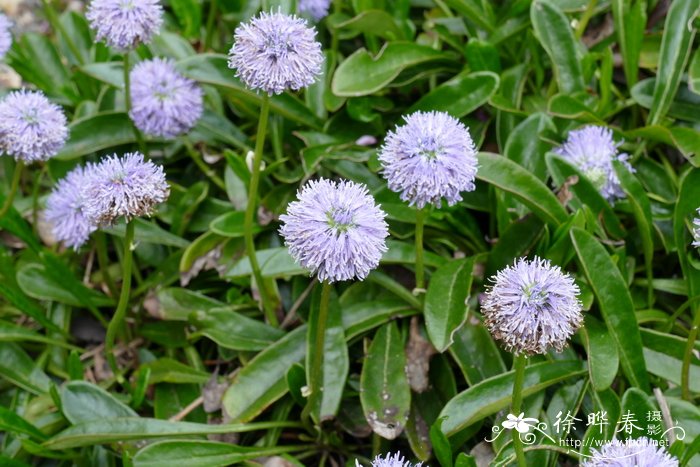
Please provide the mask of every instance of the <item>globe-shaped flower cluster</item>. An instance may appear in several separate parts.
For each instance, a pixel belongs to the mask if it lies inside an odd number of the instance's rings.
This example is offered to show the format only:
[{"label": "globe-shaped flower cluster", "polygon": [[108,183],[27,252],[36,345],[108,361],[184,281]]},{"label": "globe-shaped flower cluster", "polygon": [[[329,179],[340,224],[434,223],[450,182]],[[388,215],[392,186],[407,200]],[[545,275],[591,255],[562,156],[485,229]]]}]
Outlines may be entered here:
[{"label": "globe-shaped flower cluster", "polygon": [[122,51],[127,51],[133,49],[141,43],[149,43],[154,35],[158,33],[163,21],[163,9],[158,0],[93,0],[87,10],[86,15],[91,27],[96,33],[96,40],[103,41],[108,45]]},{"label": "globe-shaped flower cluster", "polygon": [[592,456],[581,463],[582,467],[678,467],[679,463],[678,459],[672,456],[662,447],[655,441],[645,437],[634,439],[629,439],[624,441],[614,440],[605,444],[599,449],[592,449]]}]

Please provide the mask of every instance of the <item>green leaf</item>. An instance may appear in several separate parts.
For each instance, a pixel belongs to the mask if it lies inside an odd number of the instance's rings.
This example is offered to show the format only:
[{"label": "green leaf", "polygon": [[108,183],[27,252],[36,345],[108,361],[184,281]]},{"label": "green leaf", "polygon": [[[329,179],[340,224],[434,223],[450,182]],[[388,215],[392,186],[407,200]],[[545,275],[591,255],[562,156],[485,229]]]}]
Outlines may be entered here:
[{"label": "green leaf", "polygon": [[[135,225],[135,242],[140,242],[172,246],[180,248],[189,246],[189,242],[181,237],[173,234],[163,229],[154,222],[140,218],[136,218],[132,221]],[[102,229],[109,234],[114,235],[120,238],[124,238],[126,230],[125,223],[121,222],[111,227]]]},{"label": "green leaf", "polygon": [[119,61],[117,62],[105,62],[89,63],[79,68],[81,72],[97,80],[122,90],[124,87],[123,62]]},{"label": "green leaf", "polygon": [[332,91],[336,96],[355,97],[372,94],[382,89],[391,83],[400,73],[408,68],[420,65],[424,67],[431,63],[442,61],[449,61],[451,55],[436,50],[431,47],[408,42],[387,42],[374,58],[365,48],[359,49],[343,61],[336,70],[332,82]]},{"label": "green leaf", "polygon": [[[34,263],[25,263],[17,273],[17,281],[19,285],[26,294],[37,299],[54,301],[80,307],[86,305],[80,300],[66,287],[65,283],[60,283],[47,271],[45,266]],[[101,293],[86,287],[78,282],[82,295],[86,296],[96,306],[114,306],[113,300]]]},{"label": "green leaf", "polygon": [[204,384],[210,379],[211,375],[207,372],[201,371],[171,358],[164,357],[150,362],[141,367],[151,369],[149,384],[155,384],[164,382],[181,384],[192,383]]},{"label": "green leaf", "polygon": [[55,346],[73,349],[80,349],[62,340],[50,338],[28,328],[5,321],[0,320],[0,342],[21,342],[23,341],[44,343]]},{"label": "green leaf", "polygon": [[665,22],[658,67],[651,108],[647,121],[651,125],[659,124],[666,114],[676,93],[683,73],[691,53],[695,29],[691,24],[695,17],[700,6],[700,0],[688,0],[679,2],[672,2],[667,14]]},{"label": "green leaf", "polygon": [[590,180],[573,165],[556,154],[551,153],[547,153],[546,158],[546,164],[553,179],[556,185],[561,186],[571,177],[577,177],[577,182],[569,185],[569,190],[574,196],[572,203],[576,209],[580,209],[584,205],[590,208],[597,217],[602,217],[606,228],[613,236],[619,238],[624,236],[624,230],[618,217],[608,202],[600,193]]},{"label": "green leaf", "polygon": [[158,309],[156,313],[160,319],[180,321],[187,321],[189,317],[193,312],[202,311],[206,311],[226,305],[219,301],[206,296],[200,293],[183,288],[171,287],[158,290],[156,297],[158,302]]},{"label": "green leaf", "polygon": [[61,390],[61,406],[64,416],[73,424],[77,424],[85,422],[115,418],[126,417],[138,417],[138,414],[129,407],[115,398],[111,394],[100,387],[88,382],[80,381],[70,381]]},{"label": "green leaf", "polygon": [[700,166],[700,131],[687,127],[674,126],[669,128],[658,125],[638,128],[628,131],[624,134],[631,139],[639,137],[645,138],[651,141],[660,142],[677,148],[682,154],[692,165],[696,167]]},{"label": "green leaf", "polygon": [[431,342],[439,352],[443,352],[453,343],[453,335],[463,324],[467,318],[467,300],[469,296],[473,277],[472,273],[476,257],[472,257],[452,261],[437,269],[431,277],[426,295],[424,313],[427,332]]},{"label": "green leaf", "polygon": [[441,430],[442,419],[438,419],[430,428],[429,434],[434,453],[441,467],[452,467],[453,452],[448,438]]},{"label": "green leaf", "polygon": [[388,299],[386,300],[376,300],[364,302],[355,302],[342,307],[342,314],[343,326],[345,330],[346,339],[350,340],[359,335],[383,324],[394,318],[415,315],[417,311],[401,300]]},{"label": "green leaf", "polygon": [[[447,436],[452,436],[476,422],[496,413],[509,405],[511,401],[514,378],[514,372],[510,371],[480,382],[459,393],[444,406],[438,417],[443,419],[442,430]],[[581,361],[558,361],[537,363],[526,368],[523,390],[523,397],[527,397],[540,391],[567,378],[582,375],[587,371]]]},{"label": "green leaf", "polygon": [[11,433],[22,434],[29,436],[40,441],[44,440],[48,437],[33,425],[17,414],[2,406],[0,406],[0,430]]},{"label": "green leaf", "polygon": [[585,318],[585,324],[581,329],[581,333],[585,344],[588,357],[588,366],[590,377],[594,390],[601,391],[608,389],[613,382],[617,374],[619,362],[618,350],[615,341],[604,325],[589,313]]},{"label": "green leaf", "polygon": [[700,270],[690,263],[689,258],[690,241],[691,236],[688,226],[690,222],[696,215],[696,211],[698,207],[700,198],[700,169],[693,169],[686,172],[680,181],[680,191],[673,215],[673,226],[674,236],[678,251],[679,260],[683,274],[687,284],[687,297],[695,297],[700,295]]},{"label": "green leaf", "polygon": [[454,335],[454,341],[449,350],[462,372],[469,385],[474,385],[481,381],[501,374],[507,371],[500,352],[491,335],[481,321],[471,317]]},{"label": "green leaf", "polygon": [[192,39],[197,39],[200,34],[202,15],[202,6],[198,0],[170,0],[169,4],[183,29],[182,33],[186,37]]},{"label": "green leaf", "polygon": [[493,24],[493,11],[488,7],[489,3],[487,2],[480,2],[477,0],[445,0],[445,4],[459,12],[465,19],[472,22],[481,28],[489,32],[493,32],[495,28]]},{"label": "green leaf", "polygon": [[333,28],[344,32],[344,38],[350,38],[362,33],[375,35],[387,40],[400,40],[407,39],[404,35],[402,30],[398,26],[393,16],[384,10],[374,9],[371,9],[360,12],[357,16],[330,26]]},{"label": "green leaf", "polygon": [[336,295],[331,291],[327,322],[324,337],[323,348],[316,348],[315,341],[318,330],[317,326],[323,287],[315,287],[313,292],[308,322],[307,339],[306,366],[307,381],[312,381],[311,369],[315,367],[314,360],[317,358],[321,359],[321,370],[320,391],[312,391],[307,398],[313,420],[318,424],[336,417],[339,408],[349,369],[349,358],[343,326],[341,309]]},{"label": "green leaf", "polygon": [[646,2],[643,0],[611,0],[612,11],[615,28],[622,57],[625,75],[628,87],[632,87],[637,81],[638,77],[639,62],[646,24]]},{"label": "green leaf", "polygon": [[489,153],[478,153],[478,167],[477,178],[493,185],[512,194],[528,207],[545,222],[557,226],[565,222],[568,217],[566,211],[555,196],[544,183],[537,179],[533,174],[514,162],[500,155]]},{"label": "green leaf", "polygon": [[365,417],[374,432],[385,439],[396,439],[404,429],[410,414],[411,393],[407,377],[405,372],[406,362],[402,339],[394,322],[390,322],[378,330],[367,353],[362,369],[360,383],[360,399]]},{"label": "green leaf", "polygon": [[545,181],[547,174],[545,159],[545,154],[551,145],[540,138],[541,133],[546,130],[554,130],[555,128],[551,118],[543,113],[538,112],[531,115],[515,127],[509,135],[504,150],[504,155],[509,159],[517,163],[532,173],[541,180]]},{"label": "green leaf", "polygon": [[[659,409],[649,401],[649,397],[642,391],[636,388],[629,388],[625,392],[622,398],[621,405],[621,413],[623,417],[627,417],[632,423],[628,425],[631,433],[624,430],[617,436],[622,440],[627,439],[633,439],[640,436],[644,436],[657,441],[661,441],[665,438],[661,433],[664,428],[662,422],[650,422],[648,419],[648,414]],[[662,428],[659,432],[655,434],[647,432],[647,427],[655,424]],[[621,429],[624,425],[624,419],[619,423]]]},{"label": "green leaf", "polygon": [[581,68],[577,45],[569,21],[562,11],[553,3],[543,0],[534,0],[531,5],[530,14],[533,27],[537,37],[553,63],[555,74],[559,89],[563,93],[571,93],[584,90],[583,75]]},{"label": "green leaf", "polygon": [[65,145],[56,157],[57,159],[68,160],[73,159],[110,148],[134,142],[134,133],[132,124],[127,114],[120,112],[105,112],[83,118],[72,122],[69,126],[70,136]]},{"label": "green leaf", "polygon": [[[245,213],[242,211],[232,211],[219,216],[210,223],[210,229],[212,232],[222,236],[232,238],[243,237],[244,233],[244,217]],[[253,232],[257,234],[261,230],[259,225],[255,224],[253,227]]]},{"label": "green leaf", "polygon": [[291,366],[303,360],[306,352],[306,326],[301,326],[288,334],[261,352],[239,371],[235,375],[229,387],[223,397],[223,406],[232,421],[245,423],[254,418],[266,408],[285,394],[288,390],[285,378],[286,373]]},{"label": "green leaf", "polygon": [[166,437],[189,436],[197,436],[220,433],[236,433],[254,431],[270,427],[264,422],[260,423],[222,424],[205,424],[185,422],[174,422],[142,417],[122,417],[116,418],[93,420],[77,424],[64,430],[45,442],[43,446],[52,450],[59,450],[101,444],[107,444],[120,441],[143,440]]},{"label": "green leaf", "polygon": [[187,459],[187,467],[210,467],[227,466],[258,458],[263,458],[273,456],[300,449],[300,447],[279,446],[271,447],[246,447],[228,443],[209,441],[183,440],[181,441],[162,441],[151,444],[140,450],[133,458],[133,467],[170,467],[182,463],[183,459]]},{"label": "green leaf", "polygon": [[571,233],[572,241],[583,270],[596,296],[599,308],[611,335],[616,342],[623,371],[631,384],[645,391],[649,391],[649,384],[640,335],[633,304],[628,288],[619,270],[612,260],[603,246],[589,233],[579,228],[572,228]]},{"label": "green leaf", "polygon": [[697,94],[700,94],[700,48],[698,48],[694,54],[689,67],[688,74],[689,87],[691,91]]},{"label": "green leaf", "polygon": [[190,316],[190,320],[197,330],[192,337],[202,335],[207,337],[221,346],[229,349],[245,351],[258,351],[262,350],[283,336],[285,333],[260,321],[248,317],[228,308],[213,308],[195,312]]},{"label": "green leaf", "polygon": [[425,95],[405,113],[411,113],[418,110],[427,111],[441,111],[446,112],[455,117],[461,117],[470,113],[488,102],[499,87],[499,77],[494,73],[487,71],[481,71],[473,73],[464,72],[443,83]]},{"label": "green leaf", "polygon": [[[700,122],[700,113],[696,110],[700,102],[700,96],[692,92],[685,86],[681,86],[678,90],[671,95],[671,99],[669,106],[666,111],[665,115],[669,117],[694,122]],[[656,88],[657,78],[648,78],[637,83],[631,90],[631,96],[636,103],[645,108],[650,109],[653,104],[653,93]],[[661,125],[660,124],[649,124],[647,128],[657,128]],[[682,127],[672,127],[668,130],[675,128],[684,128]]]},{"label": "green leaf", "polygon": [[51,382],[49,378],[31,357],[19,346],[13,343],[0,342],[0,375],[10,383],[38,395],[48,393]]},{"label": "green leaf", "polygon": [[[177,66],[186,76],[203,84],[209,84],[221,88],[233,101],[239,100],[243,103],[258,106],[262,103],[262,95],[248,88],[235,77],[235,73],[227,67],[227,56],[220,54],[198,54],[178,62]],[[298,99],[287,93],[279,95],[273,96],[270,100],[271,112],[301,124],[314,128],[322,127],[321,121]]]}]

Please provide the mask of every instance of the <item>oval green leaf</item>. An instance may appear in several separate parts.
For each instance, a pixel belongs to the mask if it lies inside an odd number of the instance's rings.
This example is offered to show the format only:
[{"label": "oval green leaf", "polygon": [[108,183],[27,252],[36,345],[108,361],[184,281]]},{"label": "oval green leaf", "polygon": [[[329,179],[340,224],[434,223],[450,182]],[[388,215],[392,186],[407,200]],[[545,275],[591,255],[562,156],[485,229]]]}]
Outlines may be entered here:
[{"label": "oval green leaf", "polygon": [[455,117],[461,117],[470,113],[488,102],[499,87],[499,76],[487,70],[473,73],[464,72],[443,83],[424,96],[406,112],[411,113],[419,110],[426,111],[441,111],[446,112]]}]

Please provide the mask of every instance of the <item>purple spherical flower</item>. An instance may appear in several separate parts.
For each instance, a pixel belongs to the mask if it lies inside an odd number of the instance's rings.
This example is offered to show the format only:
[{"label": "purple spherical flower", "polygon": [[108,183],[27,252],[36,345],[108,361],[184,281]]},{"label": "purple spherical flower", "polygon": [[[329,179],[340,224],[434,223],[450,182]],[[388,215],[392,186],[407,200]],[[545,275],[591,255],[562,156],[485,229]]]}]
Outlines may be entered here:
[{"label": "purple spherical flower", "polygon": [[628,161],[628,154],[618,154],[618,146],[622,143],[616,143],[613,139],[613,133],[609,128],[589,125],[580,129],[569,132],[568,137],[564,144],[553,151],[557,153],[577,167],[608,201],[612,202],[625,196],[614,168],[613,161],[617,160],[624,164],[628,170],[634,171]]},{"label": "purple spherical flower", "polygon": [[698,217],[694,218],[693,223],[694,226],[693,231],[693,237],[694,239],[693,246],[700,247],[700,208],[698,208],[697,211]]},{"label": "purple spherical flower", "polygon": [[[412,464],[408,461],[398,452],[394,454],[388,454],[384,457],[376,456],[371,465],[373,467],[421,467],[423,463]],[[356,466],[361,467],[361,464],[356,459]]]},{"label": "purple spherical flower", "polygon": [[6,15],[0,13],[0,60],[4,58],[7,53],[10,49],[13,41],[11,31],[12,23]]},{"label": "purple spherical flower", "polygon": [[335,282],[355,278],[362,280],[378,265],[382,255],[387,250],[385,239],[388,235],[388,227],[384,219],[385,214],[375,202],[365,186],[348,181],[335,182],[324,179],[308,182],[298,194],[298,200],[289,204],[287,214],[279,216],[283,224],[280,231],[292,256],[303,267],[316,274],[319,281]]},{"label": "purple spherical flower", "polygon": [[9,93],[0,103],[0,149],[16,159],[31,162],[45,160],[56,155],[66,142],[68,135],[67,121],[62,109],[57,105],[49,101],[43,93],[20,90]]},{"label": "purple spherical flower", "polygon": [[583,322],[582,305],[578,298],[579,289],[570,275],[563,273],[558,266],[552,266],[549,261],[535,257],[532,261],[521,258],[512,265],[498,272],[493,280],[493,285],[487,292],[481,307],[485,318],[485,323],[494,338],[502,342],[507,350],[519,354],[545,354],[551,347],[560,352],[565,346],[569,337],[575,333]]},{"label": "purple spherical flower", "polygon": [[92,29],[96,31],[96,40],[105,42],[110,46],[123,51],[132,49],[142,43],[148,43],[159,30],[163,21],[163,9],[158,0],[93,0],[89,6],[86,15]]},{"label": "purple spherical flower", "polygon": [[83,193],[83,188],[90,177],[92,166],[88,164],[85,168],[78,166],[61,179],[48,197],[45,212],[45,218],[51,226],[52,232],[55,239],[76,250],[88,240],[89,236],[97,227],[89,221],[84,212],[85,200]]},{"label": "purple spherical flower", "polygon": [[286,89],[298,90],[314,83],[322,71],[323,57],[320,43],[315,40],[316,30],[308,26],[306,20],[279,12],[262,13],[257,17],[240,25],[235,32],[233,45],[229,53],[229,68],[236,68],[236,75],[250,88],[264,91],[270,95],[283,93]]},{"label": "purple spherical flower", "polygon": [[167,138],[173,138],[190,130],[201,116],[203,108],[203,94],[201,89],[194,81],[183,76],[176,70],[172,60],[157,58],[138,63],[130,73],[132,108],[129,115],[138,129],[149,135]]},{"label": "purple spherical flower", "polygon": [[442,198],[446,198],[449,205],[453,205],[462,200],[460,192],[475,190],[474,180],[477,170],[476,150],[468,130],[461,122],[444,112],[422,112],[418,111],[404,118],[406,124],[389,133],[379,155],[383,173],[391,190],[400,193],[401,199],[422,209],[427,203],[440,207]]},{"label": "purple spherical flower", "polygon": [[590,458],[582,462],[582,467],[679,467],[679,460],[672,456],[656,441],[642,437],[635,439],[629,439],[624,441],[614,440],[603,445],[599,450],[592,449],[592,454]]},{"label": "purple spherical flower", "polygon": [[312,17],[315,21],[319,21],[328,15],[329,8],[332,0],[299,0],[298,9],[301,14],[305,13]]},{"label": "purple spherical flower", "polygon": [[85,200],[85,206],[84,211],[90,222],[99,226],[110,225],[120,217],[124,217],[128,220],[135,217],[152,215],[156,206],[166,200],[169,194],[169,189],[162,167],[156,165],[149,161],[145,161],[141,153],[126,153],[121,159],[115,155],[106,158],[94,166],[90,172],[90,176],[83,188],[83,196]]}]

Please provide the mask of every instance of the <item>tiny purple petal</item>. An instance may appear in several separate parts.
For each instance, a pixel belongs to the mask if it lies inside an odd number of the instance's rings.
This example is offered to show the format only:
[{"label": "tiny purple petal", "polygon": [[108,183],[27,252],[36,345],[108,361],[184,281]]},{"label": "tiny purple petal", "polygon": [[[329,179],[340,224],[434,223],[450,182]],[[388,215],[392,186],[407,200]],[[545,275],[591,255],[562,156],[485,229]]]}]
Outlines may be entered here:
[{"label": "tiny purple petal", "polygon": [[156,58],[138,63],[130,73],[132,108],[129,115],[138,129],[151,136],[170,138],[186,133],[194,126],[203,113],[203,94],[201,89],[194,81],[183,76],[176,70],[173,62],[167,59]]},{"label": "tiny purple petal", "polygon": [[163,21],[163,9],[158,0],[93,0],[89,6],[86,15],[91,27],[96,33],[96,41],[104,41],[107,45],[122,51],[130,50],[142,43],[149,43],[153,36],[158,33]]},{"label": "tiny purple petal", "polygon": [[145,161],[141,153],[126,153],[121,159],[115,155],[105,158],[93,167],[82,194],[85,200],[84,211],[90,222],[99,226],[112,225],[119,217],[124,217],[128,220],[141,216],[149,216],[154,212],[157,205],[165,201],[169,194],[169,188],[162,167],[156,165],[149,161]]},{"label": "tiny purple petal", "polygon": [[259,16],[239,25],[235,32],[233,45],[229,52],[229,68],[236,68],[236,74],[249,88],[263,91],[270,95],[283,93],[286,89],[298,90],[313,84],[321,73],[324,58],[321,49],[321,44],[315,39],[316,33],[315,29],[308,26],[306,21],[293,15],[286,15],[279,12],[262,12]]},{"label": "tiny purple petal", "polygon": [[0,149],[18,160],[22,160],[26,162],[44,161],[56,155],[64,145],[68,137],[68,131],[66,118],[61,107],[53,103],[40,91],[35,92],[22,90],[9,93],[0,103]]},{"label": "tiny purple petal", "polygon": [[582,467],[678,467],[679,463],[678,459],[670,455],[657,441],[649,439],[645,437],[634,439],[629,439],[624,441],[616,440],[611,441],[605,444],[599,449],[592,449],[590,458],[582,462]]},{"label": "tiny purple petal", "polygon": [[348,181],[335,182],[324,179],[310,181],[298,192],[298,200],[289,204],[286,214],[279,217],[283,223],[280,230],[292,257],[304,268],[317,275],[319,281],[335,282],[356,278],[362,280],[378,265],[383,253],[387,250],[385,239],[388,235],[388,227],[384,219],[386,215],[375,202],[364,185]]},{"label": "tiny purple petal", "polygon": [[609,202],[625,197],[613,165],[614,160],[620,161],[629,171],[634,171],[628,160],[628,154],[618,154],[618,148],[621,143],[616,143],[613,139],[613,133],[609,128],[589,125],[578,130],[570,131],[565,143],[553,151],[562,156],[578,168]]},{"label": "tiny purple petal", "polygon": [[443,196],[451,206],[462,200],[460,193],[464,191],[472,191],[476,188],[474,182],[477,171],[476,149],[468,130],[461,122],[444,112],[422,112],[418,111],[404,118],[406,124],[389,133],[379,155],[383,176],[387,179],[389,188],[393,191],[400,193],[401,199],[422,209],[427,203],[440,207]]},{"label": "tiny purple petal", "polygon": [[558,266],[552,266],[549,261],[535,257],[532,261],[521,258],[512,265],[501,270],[492,280],[494,284],[487,292],[481,306],[485,319],[485,323],[494,338],[502,342],[507,350],[519,354],[545,354],[551,347],[560,352],[565,347],[570,336],[574,334],[583,322],[582,305],[578,297],[579,289],[570,275],[563,273]]},{"label": "tiny purple petal", "polygon": [[331,0],[299,0],[298,7],[299,12],[303,14],[307,14],[316,21],[319,21],[328,15],[329,10],[331,2]]},{"label": "tiny purple petal", "polygon": [[10,49],[12,45],[13,40],[11,31],[13,24],[6,15],[0,13],[0,60],[2,60]]},{"label": "tiny purple petal", "polygon": [[88,239],[90,234],[96,230],[96,226],[91,223],[84,213],[85,200],[83,196],[83,189],[90,175],[93,166],[89,165],[84,168],[79,166],[72,170],[62,179],[58,183],[47,199],[46,209],[44,214],[51,227],[54,238],[77,251]]}]

